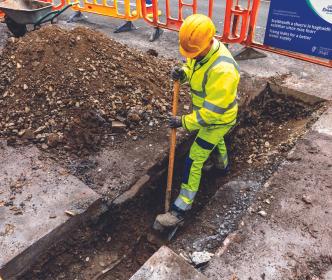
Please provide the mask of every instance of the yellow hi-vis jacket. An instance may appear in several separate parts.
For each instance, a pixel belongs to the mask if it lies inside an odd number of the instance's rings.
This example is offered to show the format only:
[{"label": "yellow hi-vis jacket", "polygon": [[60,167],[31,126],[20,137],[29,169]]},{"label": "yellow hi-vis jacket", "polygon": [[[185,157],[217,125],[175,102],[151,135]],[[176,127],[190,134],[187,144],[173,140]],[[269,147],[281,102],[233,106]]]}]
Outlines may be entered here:
[{"label": "yellow hi-vis jacket", "polygon": [[240,79],[239,68],[228,49],[220,42],[214,39],[212,47],[208,54],[199,62],[194,59],[187,59],[187,61],[183,66],[186,75],[186,79],[181,81],[182,83],[188,81],[190,85],[193,107],[193,113],[182,116],[182,126],[190,131],[195,130],[212,125],[229,124],[236,120],[238,109],[237,100],[237,87]]}]

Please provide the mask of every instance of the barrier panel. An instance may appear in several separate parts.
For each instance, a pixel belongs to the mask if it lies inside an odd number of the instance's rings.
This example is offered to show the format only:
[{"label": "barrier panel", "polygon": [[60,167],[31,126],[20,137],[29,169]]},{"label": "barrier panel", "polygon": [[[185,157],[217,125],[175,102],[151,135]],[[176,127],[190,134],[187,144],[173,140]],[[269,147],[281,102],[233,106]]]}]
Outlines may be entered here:
[{"label": "barrier panel", "polygon": [[3,16],[5,15],[0,9],[0,20],[5,17]]},{"label": "barrier panel", "polygon": [[[192,14],[197,13],[197,0],[192,0],[192,3],[187,3],[182,0],[178,0],[178,18],[173,18],[171,15],[171,7],[170,0],[165,0],[165,21],[163,22],[161,21],[158,12],[159,10],[160,12],[158,0],[152,0],[152,8],[148,11],[146,6],[144,4],[146,0],[141,0],[142,18],[148,23],[160,28],[172,30],[177,31],[179,30],[184,18],[183,13],[183,8],[188,7],[192,9]],[[212,9],[214,0],[209,0],[209,6],[211,6],[211,13]],[[152,12],[152,17],[151,15]]]},{"label": "barrier panel", "polygon": [[[261,2],[260,0],[247,0],[247,4],[245,8],[239,4],[239,0],[224,0],[225,7],[223,9],[225,13],[224,18],[224,24],[221,35],[215,37],[224,43],[237,43],[249,48],[249,47],[271,52],[290,57],[321,65],[329,67],[332,67],[332,61],[327,59],[323,59],[307,55],[297,52],[282,49],[261,43],[255,42],[255,32],[257,28],[257,18]],[[148,12],[144,4],[145,0],[141,0],[142,15],[144,20],[149,24],[155,27],[177,31],[179,30],[184,19],[184,15],[183,11],[184,7],[189,8],[192,14],[196,13],[200,7],[198,5],[198,0],[194,0],[190,3],[179,0],[177,5],[178,13],[177,17],[175,18],[171,16],[171,7],[170,0],[165,0],[165,17],[163,21],[159,16],[158,12],[160,4],[158,0],[152,0],[152,16],[148,16]],[[206,0],[205,2],[207,6],[207,15],[211,18],[215,17],[216,12],[224,12],[222,11],[215,11],[214,7],[215,3],[214,0]],[[199,1],[199,5],[203,2]],[[222,21],[218,18],[218,22]],[[280,1],[278,0],[270,0],[273,1]],[[218,30],[220,26],[217,25]]]},{"label": "barrier panel", "polygon": [[[83,0],[79,4],[72,7],[73,10],[77,11],[97,14],[99,15],[112,17],[128,21],[132,21],[136,20],[141,17],[141,13],[136,11],[141,11],[141,0],[133,0],[132,2],[129,0],[121,0],[120,4],[123,4],[124,8],[124,12],[120,12],[118,0],[114,0],[110,3],[106,0],[99,0],[101,1],[93,0]],[[78,0],[66,0],[70,3],[76,3]],[[135,5],[135,9],[133,11],[131,7],[133,5]]]}]

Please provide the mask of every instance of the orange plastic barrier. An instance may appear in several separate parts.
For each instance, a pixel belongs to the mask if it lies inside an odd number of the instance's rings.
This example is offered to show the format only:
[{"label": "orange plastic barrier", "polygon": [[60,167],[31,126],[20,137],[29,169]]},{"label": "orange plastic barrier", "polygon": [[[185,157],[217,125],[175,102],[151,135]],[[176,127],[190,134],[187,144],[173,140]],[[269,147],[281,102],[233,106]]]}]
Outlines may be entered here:
[{"label": "orange plastic barrier", "polygon": [[1,11],[0,12],[0,21],[3,17],[4,19],[5,14]]},{"label": "orange plastic barrier", "polygon": [[[256,20],[255,16],[253,17],[258,8],[259,0],[254,0],[252,9],[251,7],[251,1],[249,0],[246,9],[240,6],[237,0],[235,6],[232,0],[227,0],[226,5],[225,17],[223,34],[221,40],[226,43],[242,43],[246,40],[248,27],[250,30],[249,24],[255,24]],[[238,25],[241,20],[241,26]],[[231,21],[233,17],[233,22]]]},{"label": "orange plastic barrier", "polygon": [[[118,0],[112,0],[113,4],[109,4],[107,0],[103,0],[99,1],[95,0],[82,0],[79,4],[72,7],[73,10],[83,12],[94,13],[100,15],[123,19],[127,21],[133,21],[141,17],[141,13],[136,11],[141,11],[141,0],[121,0],[121,4],[123,4],[124,8],[124,12],[120,12]],[[70,3],[76,3],[78,0],[66,0]],[[134,7],[132,10],[132,6]]]},{"label": "orange plastic barrier", "polygon": [[[245,8],[239,4],[239,0],[225,0],[226,5],[225,12],[223,34],[215,36],[224,43],[238,43],[245,46],[271,52],[290,57],[325,66],[332,68],[332,61],[309,56],[300,53],[292,52],[271,47],[254,41],[256,27],[256,21],[260,6],[260,0],[247,0],[247,4]],[[172,17],[171,14],[170,0],[165,0],[165,19],[163,22],[158,14],[159,6],[158,0],[152,0],[152,16],[148,16],[148,12],[145,6],[145,0],[142,0],[142,16],[147,23],[156,27],[177,31],[179,30],[184,18],[183,8],[188,7],[192,10],[192,14],[197,13],[198,9],[198,0],[192,0],[191,4],[182,0],[178,0],[178,14],[177,18]],[[214,7],[214,0],[206,0],[208,5],[207,15],[211,18],[213,17]],[[174,0],[172,4],[174,5]]]}]

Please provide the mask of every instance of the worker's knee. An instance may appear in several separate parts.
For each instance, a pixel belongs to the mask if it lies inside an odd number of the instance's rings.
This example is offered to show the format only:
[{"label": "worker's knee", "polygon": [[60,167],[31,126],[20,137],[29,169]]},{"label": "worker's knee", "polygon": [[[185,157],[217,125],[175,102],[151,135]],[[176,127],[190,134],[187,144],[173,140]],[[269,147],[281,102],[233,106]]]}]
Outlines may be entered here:
[{"label": "worker's knee", "polygon": [[215,147],[215,144],[209,142],[199,137],[197,137],[194,142],[190,151],[190,158],[196,163],[201,163],[205,161],[209,156],[212,151]]}]

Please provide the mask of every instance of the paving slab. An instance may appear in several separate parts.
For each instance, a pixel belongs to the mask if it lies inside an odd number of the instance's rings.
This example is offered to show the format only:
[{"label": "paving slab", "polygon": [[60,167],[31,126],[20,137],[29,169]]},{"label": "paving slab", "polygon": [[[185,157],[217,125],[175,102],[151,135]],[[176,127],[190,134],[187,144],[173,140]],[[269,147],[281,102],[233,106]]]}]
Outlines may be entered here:
[{"label": "paving slab", "polygon": [[268,56],[266,58],[262,58],[249,60],[239,61],[241,70],[253,77],[259,77],[269,79],[277,78],[278,84],[283,87],[319,97],[328,100],[332,100],[330,89],[332,85],[332,69],[327,67],[321,66],[271,53],[265,52]]},{"label": "paving slab", "polygon": [[270,179],[258,195],[260,199],[251,207],[251,211],[243,219],[237,234],[227,250],[220,250],[221,254],[213,259],[204,274],[212,279],[230,279],[234,275],[239,279],[331,279],[332,259],[332,173],[332,108],[330,108],[318,121],[304,138],[298,142],[294,149],[287,155],[287,160],[275,174]]},{"label": "paving slab", "polygon": [[[7,146],[4,142],[0,142],[0,253],[0,274],[5,280],[12,279],[14,274],[18,274],[29,266],[41,253],[78,223],[83,221],[86,213],[93,210],[99,199],[99,195],[89,188],[82,182],[59,166],[52,160],[43,158],[41,152],[34,146],[15,148]],[[64,212],[68,211],[69,215]]]},{"label": "paving slab", "polygon": [[171,279],[184,280],[208,280],[205,276],[195,269],[182,258],[166,246],[162,246],[136,273],[129,280],[167,280]]}]

